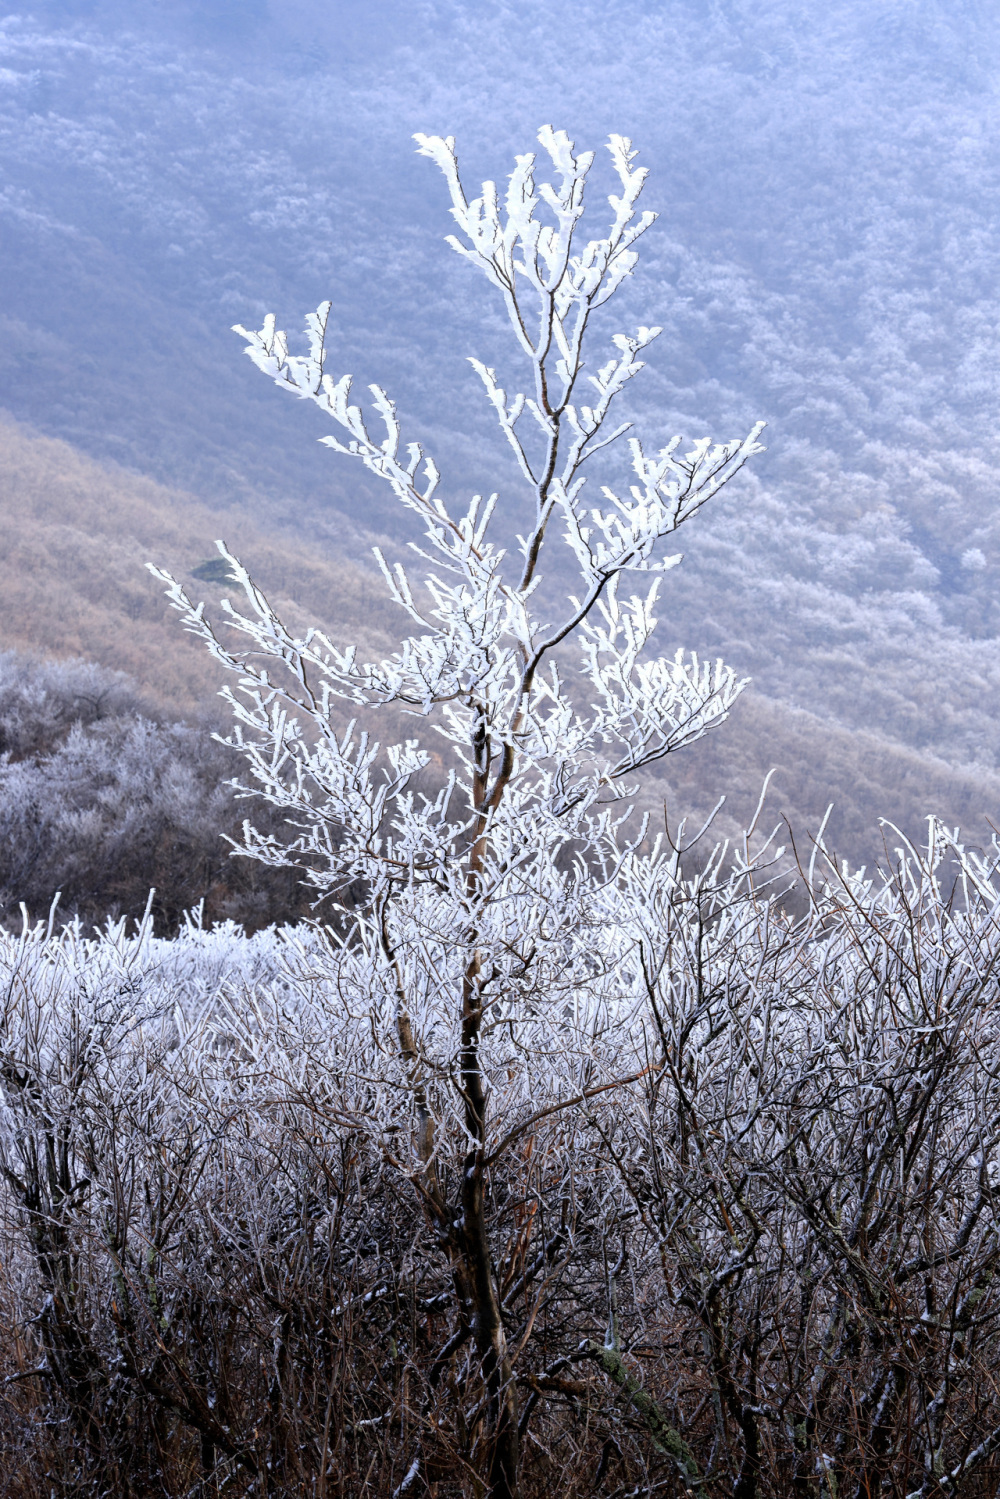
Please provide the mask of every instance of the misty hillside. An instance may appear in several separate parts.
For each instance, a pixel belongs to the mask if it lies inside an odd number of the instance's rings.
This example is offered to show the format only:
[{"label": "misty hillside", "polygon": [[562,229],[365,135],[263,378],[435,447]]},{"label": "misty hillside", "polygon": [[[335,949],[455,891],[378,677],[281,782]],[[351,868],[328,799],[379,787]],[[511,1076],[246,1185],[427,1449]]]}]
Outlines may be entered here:
[{"label": "misty hillside", "polygon": [[[318,561],[301,545],[264,536],[239,514],[221,515],[148,479],[101,465],[64,444],[0,419],[0,749],[0,924],[19,924],[22,902],[33,917],[47,912],[58,890],[61,913],[99,922],[110,913],[140,916],[154,886],[153,915],[159,930],[174,931],[184,911],[203,904],[206,921],[232,917],[249,928],[308,914],[308,899],[292,871],[267,871],[250,861],[231,859],[225,837],[238,839],[246,809],[227,786],[242,770],[241,758],[212,741],[211,728],[225,723],[218,672],[180,627],[143,564],[150,558],[172,568],[213,607],[232,589],[199,575],[212,570],[213,541],[220,529],[231,530],[290,620],[349,618],[354,634],[375,650],[386,645],[376,583],[360,569]],[[255,822],[269,826],[269,810],[256,805]]]},{"label": "misty hillside", "polygon": [[[143,565],[149,559],[171,568],[212,612],[230,589],[191,573],[213,555],[213,540],[219,529],[259,576],[287,620],[299,628],[318,623],[340,640],[358,642],[363,652],[383,653],[402,627],[378,573],[345,560],[330,562],[280,533],[268,532],[236,509],[220,513],[186,495],[90,458],[8,420],[0,422],[0,529],[11,541],[0,555],[0,647],[40,659],[81,659],[126,675],[157,716],[205,725],[226,713],[215,697],[222,675],[182,628]],[[964,826],[975,839],[987,831],[983,816],[1000,812],[1000,778],[895,743],[875,731],[850,731],[752,691],[742,697],[729,721],[707,740],[653,768],[643,796],[646,808],[671,820],[706,814],[722,794],[729,804],[720,827],[734,832],[753,811],[766,773],[775,770],[768,806],[787,816],[806,847],[830,800],[836,804],[829,831],[834,848],[855,861],[870,860],[880,847],[877,819],[883,815],[919,837],[928,809]],[[415,731],[412,719],[379,722],[375,732],[404,738]]]}]

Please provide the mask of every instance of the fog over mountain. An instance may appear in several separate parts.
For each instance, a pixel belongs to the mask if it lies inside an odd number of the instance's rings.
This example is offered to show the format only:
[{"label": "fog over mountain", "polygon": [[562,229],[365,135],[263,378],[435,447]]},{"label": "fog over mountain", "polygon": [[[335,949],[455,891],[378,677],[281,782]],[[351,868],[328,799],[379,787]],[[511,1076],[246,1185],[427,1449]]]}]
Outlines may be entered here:
[{"label": "fog over mountain", "polygon": [[409,437],[425,437],[452,487],[499,488],[519,505],[524,495],[464,356],[474,353],[500,365],[510,389],[518,369],[486,287],[441,242],[449,227],[444,185],[409,140],[415,129],[456,135],[468,180],[503,176],[545,120],[569,130],[581,147],[598,146],[612,130],[632,135],[652,173],[645,199],[660,212],[636,276],[606,314],[605,335],[644,321],[665,327],[629,397],[631,413],[654,441],[675,431],[730,439],[764,417],[769,451],[684,537],[685,565],[670,575],[662,611],[664,644],[722,653],[766,695],[962,766],[998,765],[1000,511],[997,478],[1000,383],[1000,225],[997,220],[1000,35],[994,8],[968,0],[753,0],[478,4],[344,0],[68,0],[27,6],[0,21],[1,255],[0,404],[35,427],[225,507],[228,539],[239,547],[239,512],[316,537],[324,549],[361,555],[369,532],[399,531],[390,503],[313,440],[326,430],[319,414],[280,395],[250,367],[228,325],[273,311],[290,331],[321,298],[332,297],[336,370],[383,383],[398,402]]}]

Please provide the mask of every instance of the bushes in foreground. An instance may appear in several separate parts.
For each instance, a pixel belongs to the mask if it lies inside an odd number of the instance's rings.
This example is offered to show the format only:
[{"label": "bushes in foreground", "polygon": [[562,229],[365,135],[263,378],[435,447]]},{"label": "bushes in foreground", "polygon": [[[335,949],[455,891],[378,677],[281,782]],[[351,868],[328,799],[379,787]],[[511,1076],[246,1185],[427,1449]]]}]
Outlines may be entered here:
[{"label": "bushes in foreground", "polygon": [[[514,1027],[498,1012],[482,1041],[491,1099],[486,1213],[519,1403],[524,1495],[987,1495],[1000,1479],[1000,1215],[1000,1037],[996,1007],[1000,903],[995,860],[972,857],[936,830],[929,856],[909,850],[883,878],[816,881],[800,919],[752,873],[684,875],[678,860],[636,860],[619,872],[620,922],[566,941],[562,998]],[[484,1387],[446,1249],[426,1210],[427,1174],[417,1135],[433,1119],[441,1172],[462,1156],[445,1078],[416,1089],[385,1040],[397,1023],[392,994],[361,990],[355,947],[316,928],[257,934],[189,928],[173,943],[117,925],[89,939],[77,927],[0,936],[3,1217],[2,1285],[3,1495],[475,1495],[481,1492]],[[513,1044],[532,1054],[530,1090],[510,1065]],[[641,907],[628,884],[654,874]]]}]

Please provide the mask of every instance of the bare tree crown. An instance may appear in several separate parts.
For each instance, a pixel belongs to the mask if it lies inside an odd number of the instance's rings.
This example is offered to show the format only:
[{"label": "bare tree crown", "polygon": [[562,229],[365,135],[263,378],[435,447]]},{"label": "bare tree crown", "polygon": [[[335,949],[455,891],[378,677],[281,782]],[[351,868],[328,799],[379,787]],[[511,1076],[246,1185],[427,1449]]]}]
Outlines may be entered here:
[{"label": "bare tree crown", "polygon": [[[601,504],[589,503],[584,466],[593,453],[625,440],[631,423],[612,420],[616,399],[643,367],[639,354],[661,331],[651,326],[612,338],[615,354],[594,374],[584,376],[584,347],[593,311],[612,297],[639,259],[635,244],[657,216],[636,208],[646,176],[628,139],[614,135],[607,145],[620,184],[606,236],[578,245],[591,152],[577,155],[566,134],[546,126],[538,133],[555,180],[536,183],[536,156],[518,156],[503,203],[492,182],[470,203],[461,184],[453,138],[417,135],[419,151],[440,165],[459,232],[447,241],[501,292],[519,348],[531,366],[532,392],[507,396],[491,367],[471,359],[534,499],[533,525],[520,540],[521,562],[514,582],[489,534],[499,497],[475,495],[458,516],[440,498],[438,466],[416,441],[404,445],[394,405],[382,388],[372,385],[373,416],[352,402],[351,377],[327,374],[329,302],[308,317],[309,354],[294,356],[271,315],[257,333],[237,327],[255,364],[284,388],[317,404],[342,430],[322,441],[377,474],[422,522],[424,541],[414,547],[429,570],[419,590],[403,567],[376,554],[391,594],[418,628],[392,657],[367,664],[317,631],[295,638],[223,543],[219,548],[243,586],[249,610],[222,606],[255,655],[278,660],[293,674],[296,690],[227,646],[165,573],[172,600],[221,661],[241,674],[240,694],[227,693],[238,720],[255,737],[242,741],[259,792],[305,815],[308,825],[290,851],[381,883],[467,857],[503,810],[510,827],[501,843],[535,848],[552,842],[596,831],[592,810],[623,793],[622,779],[722,722],[743,685],[729,667],[684,656],[646,659],[660,578],[624,602],[618,594],[623,573],[668,571],[681,557],[659,555],[659,544],[695,513],[759,448],[760,423],[746,438],[718,445],[704,438],[682,453],[679,438],[651,456],[636,436],[627,437],[634,480],[622,494],[603,486]],[[408,786],[428,755],[412,741],[386,749],[390,778],[376,773],[377,748],[366,736],[334,731],[331,712],[338,698],[360,708],[394,703],[422,713],[441,709],[439,729],[454,746],[463,811],[453,795],[418,805]],[[556,523],[579,569],[580,589],[556,624],[535,617],[533,602],[544,544]],[[581,712],[564,690],[552,653],[574,639],[591,705]],[[282,856],[274,844],[249,831],[247,851],[268,859]],[[314,742],[287,713],[289,701],[319,732]]]}]

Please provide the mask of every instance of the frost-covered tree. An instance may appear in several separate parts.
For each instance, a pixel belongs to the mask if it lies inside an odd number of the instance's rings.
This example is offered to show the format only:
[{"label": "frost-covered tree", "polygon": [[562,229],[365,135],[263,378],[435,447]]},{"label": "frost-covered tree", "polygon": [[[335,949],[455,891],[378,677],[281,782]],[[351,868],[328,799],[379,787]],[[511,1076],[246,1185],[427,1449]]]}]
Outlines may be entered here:
[{"label": "frost-covered tree", "polygon": [[[308,318],[309,353],[296,356],[270,316],[258,333],[239,328],[255,365],[290,393],[315,402],[339,431],[323,440],[382,479],[422,527],[419,581],[376,552],[391,597],[412,620],[413,631],[387,660],[367,663],[318,632],[290,633],[237,558],[220,542],[220,553],[245,592],[243,609],[222,605],[241,642],[222,636],[169,575],[158,572],[186,623],[240,679],[229,699],[250,774],[247,790],[284,812],[291,829],[285,840],[247,826],[244,853],[270,864],[300,864],[330,904],[349,883],[367,894],[334,958],[344,1006],[365,1018],[380,1065],[361,1063],[351,1103],[326,1100],[327,1117],[362,1118],[415,1190],[453,1278],[455,1326],[446,1357],[471,1341],[484,1391],[469,1437],[492,1496],[515,1495],[519,1474],[516,1360],[531,1334],[532,1314],[511,1340],[498,1280],[515,1249],[491,1241],[491,1168],[523,1144],[538,1112],[570,1111],[616,1085],[614,1034],[629,1030],[630,979],[600,934],[618,915],[622,872],[646,837],[628,818],[638,772],[724,721],[743,684],[726,664],[650,650],[661,578],[682,559],[661,548],[758,450],[759,425],[747,437],[716,445],[707,438],[649,453],[615,409],[658,328],[615,334],[610,357],[588,373],[583,359],[594,317],[636,266],[636,244],[656,216],[637,207],[646,176],[628,139],[613,135],[607,145],[618,182],[604,236],[580,243],[585,187],[595,159],[548,125],[539,132],[553,181],[536,181],[535,155],[519,156],[503,199],[490,181],[471,202],[460,181],[453,139],[417,135],[418,149],[444,172],[457,231],[448,241],[500,294],[531,380],[528,391],[508,396],[492,367],[471,360],[533,500],[533,513],[511,557],[496,540],[503,516],[497,494],[451,505],[440,496],[438,468],[417,442],[404,443],[392,400],[374,385],[372,416],[352,402],[350,377],[327,374],[327,302]],[[432,740],[381,744],[369,726],[370,715],[387,708],[425,718]],[[539,583],[553,546],[577,569],[576,589],[557,613],[540,603]],[[592,497],[585,468],[596,453],[627,441],[631,478]],[[417,781],[430,759],[429,743],[444,748],[445,770],[437,785]],[[655,847],[630,889],[654,888],[663,853]]]}]

